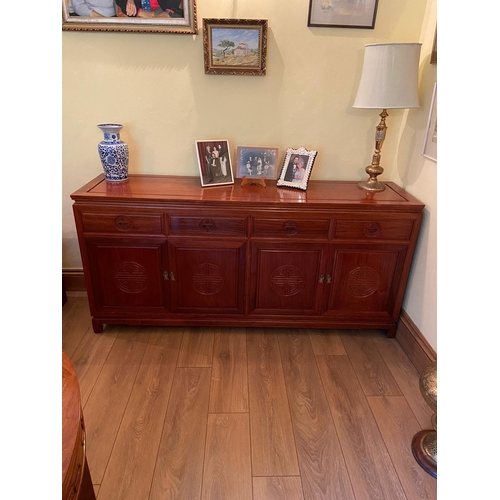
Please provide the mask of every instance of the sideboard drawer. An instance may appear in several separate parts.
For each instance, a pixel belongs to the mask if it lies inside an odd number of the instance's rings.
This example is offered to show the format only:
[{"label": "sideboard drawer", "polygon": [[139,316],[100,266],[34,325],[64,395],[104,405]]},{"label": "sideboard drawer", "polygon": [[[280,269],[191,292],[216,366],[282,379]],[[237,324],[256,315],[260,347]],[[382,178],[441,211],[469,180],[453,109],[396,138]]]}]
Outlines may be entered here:
[{"label": "sideboard drawer", "polygon": [[110,233],[119,233],[159,235],[163,233],[162,214],[139,214],[117,213],[91,213],[87,212],[82,214],[83,228],[85,232]]},{"label": "sideboard drawer", "polygon": [[292,237],[299,238],[328,239],[328,235],[330,226],[330,219],[305,219],[283,218],[254,218],[253,225],[253,232],[252,236],[257,237]]},{"label": "sideboard drawer", "polygon": [[336,221],[334,236],[337,239],[343,239],[392,240],[407,241],[410,239],[413,227],[413,220],[409,219],[383,220],[370,219],[362,220],[340,219]]},{"label": "sideboard drawer", "polygon": [[245,217],[208,217],[184,216],[170,215],[169,232],[171,235],[200,236],[214,235],[219,236],[246,236],[247,230],[247,222]]}]

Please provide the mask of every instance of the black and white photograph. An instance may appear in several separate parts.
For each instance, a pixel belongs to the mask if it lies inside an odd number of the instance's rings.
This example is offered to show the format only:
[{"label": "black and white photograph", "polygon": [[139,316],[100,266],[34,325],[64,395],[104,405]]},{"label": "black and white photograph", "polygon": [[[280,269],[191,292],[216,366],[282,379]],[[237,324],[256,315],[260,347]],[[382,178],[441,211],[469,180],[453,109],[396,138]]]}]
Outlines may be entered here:
[{"label": "black and white photograph", "polygon": [[252,178],[257,178],[276,179],[277,175],[277,171],[276,164],[278,152],[278,148],[250,147],[245,147],[239,146],[237,149],[237,162],[236,177],[241,178],[245,177]]},{"label": "black and white photograph", "polygon": [[280,176],[277,182],[277,187],[289,187],[297,189],[306,190],[313,165],[318,152],[313,150],[309,151],[302,147],[298,149],[287,148]]},{"label": "black and white photograph", "polygon": [[234,184],[228,140],[200,140],[196,142],[197,156],[200,174],[200,178],[202,187],[219,185]]}]

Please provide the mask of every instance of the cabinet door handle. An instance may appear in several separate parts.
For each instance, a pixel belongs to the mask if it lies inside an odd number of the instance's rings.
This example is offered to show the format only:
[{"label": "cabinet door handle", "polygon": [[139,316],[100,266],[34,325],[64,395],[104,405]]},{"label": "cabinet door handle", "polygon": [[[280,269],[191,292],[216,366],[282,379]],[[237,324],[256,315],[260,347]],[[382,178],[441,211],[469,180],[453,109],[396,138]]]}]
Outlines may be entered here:
[{"label": "cabinet door handle", "polygon": [[332,280],[331,276],[330,275],[326,275],[326,282],[327,284],[331,284]]},{"label": "cabinet door handle", "polygon": [[171,281],[175,281],[176,280],[175,275],[175,273],[174,272],[170,272],[170,279]]},{"label": "cabinet door handle", "polygon": [[319,277],[319,283],[323,283],[325,278],[325,277],[322,273]]},{"label": "cabinet door handle", "polygon": [[169,275],[168,271],[164,271],[163,273],[163,277],[165,281],[168,281],[169,279]]}]

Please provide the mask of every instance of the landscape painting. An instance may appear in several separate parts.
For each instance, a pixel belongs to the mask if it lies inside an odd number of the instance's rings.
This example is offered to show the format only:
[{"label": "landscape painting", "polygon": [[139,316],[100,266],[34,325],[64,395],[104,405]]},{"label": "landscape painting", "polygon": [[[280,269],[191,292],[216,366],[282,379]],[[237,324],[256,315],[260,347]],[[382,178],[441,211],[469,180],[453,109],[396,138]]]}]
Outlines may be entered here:
[{"label": "landscape painting", "polygon": [[229,74],[240,75],[244,74],[255,75],[264,75],[266,70],[267,32],[267,20],[208,19],[204,19],[204,48],[205,74]]}]

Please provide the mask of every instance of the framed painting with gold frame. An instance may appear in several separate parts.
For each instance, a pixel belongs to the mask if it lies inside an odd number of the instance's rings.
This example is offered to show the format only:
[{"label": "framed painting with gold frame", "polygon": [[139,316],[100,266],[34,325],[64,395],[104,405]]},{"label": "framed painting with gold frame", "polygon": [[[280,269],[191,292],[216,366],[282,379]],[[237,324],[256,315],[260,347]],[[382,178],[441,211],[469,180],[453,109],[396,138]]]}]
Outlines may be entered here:
[{"label": "framed painting with gold frame", "polygon": [[125,0],[106,0],[97,12],[84,0],[62,0],[62,30],[73,31],[109,31],[190,34],[197,34],[196,0],[148,0],[146,4],[140,0],[134,0],[130,3]]},{"label": "framed painting with gold frame", "polygon": [[261,19],[203,19],[203,37],[205,74],[236,75],[266,75],[268,21]]}]

